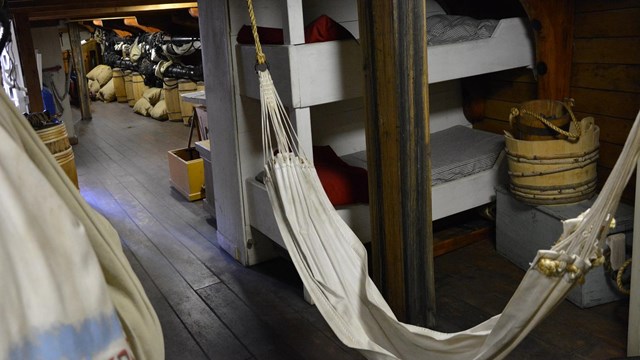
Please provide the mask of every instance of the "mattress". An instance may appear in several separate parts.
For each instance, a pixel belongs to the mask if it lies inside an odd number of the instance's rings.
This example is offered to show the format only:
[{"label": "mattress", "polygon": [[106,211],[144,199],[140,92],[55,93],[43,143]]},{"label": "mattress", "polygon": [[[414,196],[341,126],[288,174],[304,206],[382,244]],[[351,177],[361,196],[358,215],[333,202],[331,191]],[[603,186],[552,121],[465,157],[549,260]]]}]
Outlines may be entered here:
[{"label": "mattress", "polygon": [[[504,139],[502,135],[495,134],[459,125],[431,134],[432,186],[452,181],[491,169],[504,148]],[[366,150],[343,156],[343,160],[351,165],[366,168]]]},{"label": "mattress", "polygon": [[474,19],[469,17],[452,15],[435,15],[427,17],[427,45],[438,45],[477,40],[491,37],[498,24],[499,20],[482,20]]}]

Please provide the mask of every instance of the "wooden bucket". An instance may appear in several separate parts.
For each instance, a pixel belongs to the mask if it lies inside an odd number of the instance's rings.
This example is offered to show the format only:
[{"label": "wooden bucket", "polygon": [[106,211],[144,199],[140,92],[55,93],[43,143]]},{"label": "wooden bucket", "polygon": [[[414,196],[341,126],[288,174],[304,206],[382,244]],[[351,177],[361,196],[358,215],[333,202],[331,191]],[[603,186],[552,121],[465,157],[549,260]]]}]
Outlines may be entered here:
[{"label": "wooden bucket", "polygon": [[197,91],[197,85],[194,81],[183,79],[178,80],[178,88],[180,96],[180,103],[182,120],[185,125],[189,125],[191,117],[193,114],[193,104],[189,102],[183,100],[181,95],[184,94]]},{"label": "wooden bucket", "polygon": [[[566,139],[531,141],[516,139],[507,132],[505,139],[510,181],[510,189],[514,197],[526,203],[534,205],[550,205],[574,203],[591,197],[595,192],[597,180],[596,170],[599,153],[599,128],[595,125],[592,116],[582,120],[579,125],[582,130],[580,138],[573,141]],[[570,131],[577,131],[576,127],[572,124]]]},{"label": "wooden bucket", "polygon": [[135,104],[133,89],[132,82],[132,71],[128,70],[126,70],[124,74],[125,86],[126,95],[128,104],[132,108]]},{"label": "wooden bucket", "polygon": [[35,131],[67,175],[78,189],[78,183],[77,172],[74,159],[74,154],[69,141],[67,132],[63,123],[58,125]]},{"label": "wooden bucket", "polygon": [[124,74],[122,70],[118,68],[113,68],[113,81],[116,98],[118,103],[123,103],[128,101],[126,92]]},{"label": "wooden bucket", "polygon": [[512,108],[511,113],[509,118],[513,134],[517,139],[526,140],[547,140],[571,138],[576,138],[580,135],[572,134],[568,131],[571,122],[578,123],[571,110],[571,106],[573,106],[573,100],[567,100],[567,102],[563,102],[552,100],[532,100],[520,104],[516,107]]},{"label": "wooden bucket", "polygon": [[167,109],[167,113],[169,121],[181,121],[182,119],[180,101],[179,93],[178,88],[178,80],[171,78],[165,78],[163,87],[164,91],[164,96]]},{"label": "wooden bucket", "polygon": [[145,89],[144,78],[140,74],[136,72],[132,72],[132,90],[133,92],[134,104],[143,96]]}]

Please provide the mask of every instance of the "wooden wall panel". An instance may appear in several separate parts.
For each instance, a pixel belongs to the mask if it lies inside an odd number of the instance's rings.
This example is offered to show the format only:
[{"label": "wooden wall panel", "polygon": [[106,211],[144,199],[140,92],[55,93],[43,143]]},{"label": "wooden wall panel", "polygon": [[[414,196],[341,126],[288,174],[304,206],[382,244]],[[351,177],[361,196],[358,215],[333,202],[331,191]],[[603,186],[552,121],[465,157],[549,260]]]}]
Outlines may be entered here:
[{"label": "wooden wall panel", "polygon": [[574,21],[574,38],[599,38],[640,36],[640,28],[637,24],[640,17],[640,8],[633,8],[629,9],[622,9],[592,12],[582,13],[576,13]]},{"label": "wooden wall panel", "polygon": [[602,64],[640,64],[640,37],[631,37],[627,38],[603,38],[581,39],[575,39],[574,44],[574,50],[573,63]]},{"label": "wooden wall panel", "polygon": [[593,115],[595,117],[598,115],[615,117],[629,119],[634,119],[638,111],[638,106],[640,103],[640,93],[626,92],[583,88],[577,87],[572,87],[572,96],[575,100],[575,110]]},{"label": "wooden wall panel", "polygon": [[[575,109],[579,117],[593,116],[601,129],[598,174],[599,184],[603,185],[618,158],[640,106],[640,21],[640,0],[604,1],[589,0],[576,3],[575,26],[575,46],[572,72],[571,93],[576,101]],[[635,182],[631,181],[622,198],[628,201],[633,201]]]},{"label": "wooden wall panel", "polygon": [[474,104],[468,104],[469,101],[482,102],[479,107],[483,112],[478,122],[475,113],[472,120],[475,128],[501,134],[506,130],[511,129],[508,120],[511,108],[522,102],[537,98],[538,87],[532,72],[528,69],[521,68],[473,77],[463,81],[463,88],[466,94],[473,94],[473,99],[465,98],[465,106],[479,106]]},{"label": "wooden wall panel", "polygon": [[577,13],[587,12],[592,11],[599,11],[617,9],[635,8],[640,7],[640,0],[617,0],[613,1],[599,0],[583,0],[576,2],[575,7]]},{"label": "wooden wall panel", "polygon": [[575,87],[605,90],[619,91],[636,93],[640,92],[640,65],[623,65],[601,64],[574,64],[572,71],[572,86]]}]

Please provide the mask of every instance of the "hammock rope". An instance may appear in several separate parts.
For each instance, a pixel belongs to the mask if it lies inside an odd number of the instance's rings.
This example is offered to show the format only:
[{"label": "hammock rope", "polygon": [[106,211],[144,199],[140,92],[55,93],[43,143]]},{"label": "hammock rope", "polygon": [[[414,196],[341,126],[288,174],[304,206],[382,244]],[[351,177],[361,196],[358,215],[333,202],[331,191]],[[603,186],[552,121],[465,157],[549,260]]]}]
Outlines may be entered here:
[{"label": "hammock rope", "polygon": [[[443,333],[399,322],[368,275],[366,250],[358,238],[337,213],[325,193],[312,163],[300,150],[295,132],[276,90],[268,66],[256,66],[260,84],[261,115],[265,172],[265,184],[278,226],[290,256],[305,286],[320,312],[340,340],[348,346],[360,350],[368,359],[499,359],[504,357],[565,298],[574,285],[583,281],[587,271],[603,262],[602,248],[609,229],[614,226],[614,213],[618,206],[622,192],[633,172],[640,152],[640,112],[636,119],[620,156],[601,192],[591,208],[576,218],[563,222],[564,231],[551,249],[539,251],[503,312],[472,328],[455,333]],[[257,61],[259,65],[266,64],[266,57],[259,44],[252,0],[247,0],[256,44]]]}]

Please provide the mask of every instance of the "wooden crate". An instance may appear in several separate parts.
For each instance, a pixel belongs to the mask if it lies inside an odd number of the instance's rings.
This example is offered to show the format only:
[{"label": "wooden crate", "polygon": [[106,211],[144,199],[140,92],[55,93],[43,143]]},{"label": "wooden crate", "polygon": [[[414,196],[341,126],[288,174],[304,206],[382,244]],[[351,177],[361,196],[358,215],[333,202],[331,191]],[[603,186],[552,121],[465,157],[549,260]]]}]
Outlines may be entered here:
[{"label": "wooden crate", "polygon": [[204,167],[203,160],[194,148],[182,148],[168,151],[168,160],[171,185],[190,201],[202,199],[204,195],[202,190],[204,183]]},{"label": "wooden crate", "polygon": [[[569,205],[541,206],[532,206],[514,199],[507,189],[503,187],[497,187],[496,249],[498,253],[505,257],[522,269],[528,269],[538,250],[550,248],[562,232],[562,225],[560,221],[575,217],[591,206],[593,199]],[[568,300],[582,308],[590,307],[614,301],[624,297],[616,289],[615,283],[601,265],[593,269],[588,273],[584,284],[573,289],[568,296]],[[628,245],[632,238],[633,214],[633,208],[622,203],[618,209],[616,216],[616,228],[609,234],[625,233]]]},{"label": "wooden crate", "polygon": [[204,166],[205,190],[206,197],[203,201],[203,207],[209,212],[211,216],[215,217],[215,204],[214,199],[213,176],[211,165],[211,157],[210,140],[204,140],[195,143],[195,146],[203,160]]}]

